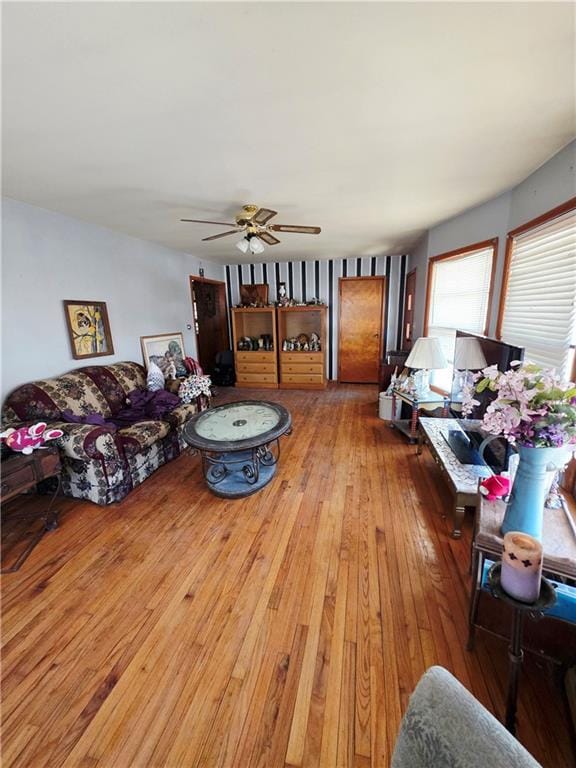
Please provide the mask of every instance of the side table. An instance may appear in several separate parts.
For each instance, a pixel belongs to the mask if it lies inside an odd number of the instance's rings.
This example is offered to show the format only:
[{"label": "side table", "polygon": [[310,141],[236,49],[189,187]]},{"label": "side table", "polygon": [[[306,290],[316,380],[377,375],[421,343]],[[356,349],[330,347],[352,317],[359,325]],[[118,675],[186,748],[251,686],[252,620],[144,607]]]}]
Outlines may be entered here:
[{"label": "side table", "polygon": [[407,436],[411,444],[416,443],[418,436],[418,421],[420,410],[430,411],[438,408],[442,408],[442,417],[446,418],[449,413],[450,400],[448,396],[442,395],[431,391],[424,396],[419,397],[395,388],[392,391],[392,413],[396,414],[396,407],[398,399],[410,406],[411,410],[411,417],[407,420],[405,419],[395,420],[391,422],[390,426],[397,429]]},{"label": "side table", "polygon": [[[53,509],[54,502],[60,489],[61,473],[61,464],[58,449],[52,446],[44,449],[39,449],[28,455],[13,453],[2,459],[1,464],[2,477],[0,487],[0,499],[3,514],[9,514],[5,507],[6,502],[34,487],[41,481],[53,477],[57,477],[57,484],[45,510],[40,517],[44,524],[40,530],[32,538],[29,543],[12,566],[1,569],[2,574],[17,571],[25,561],[46,531],[55,529],[58,525],[58,512]],[[17,516],[21,519],[37,518],[37,514],[22,513]]]},{"label": "side table", "polygon": [[[503,501],[489,501],[479,495],[472,546],[471,561],[472,580],[469,613],[469,622],[468,649],[472,649],[474,645],[477,616],[481,591],[485,559],[500,560],[504,540],[499,530],[507,507]],[[563,508],[544,510],[543,545],[544,554],[543,561],[543,571],[552,577],[576,580],[576,540]]]},{"label": "side table", "polygon": [[501,585],[501,562],[493,564],[488,573],[488,586],[492,595],[510,605],[513,610],[509,650],[510,668],[506,704],[505,725],[510,734],[515,735],[518,686],[520,669],[523,661],[522,639],[524,618],[528,616],[533,619],[541,618],[544,611],[554,605],[556,598],[554,587],[547,579],[542,578],[539,598],[533,603],[524,603],[515,599],[504,591]]}]

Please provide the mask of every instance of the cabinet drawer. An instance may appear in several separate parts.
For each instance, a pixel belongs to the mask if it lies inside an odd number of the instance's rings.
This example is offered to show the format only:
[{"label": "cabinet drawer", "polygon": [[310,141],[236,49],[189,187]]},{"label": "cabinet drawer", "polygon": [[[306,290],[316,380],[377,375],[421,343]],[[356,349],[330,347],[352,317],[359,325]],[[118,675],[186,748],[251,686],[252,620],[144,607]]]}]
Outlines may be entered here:
[{"label": "cabinet drawer", "polygon": [[303,362],[291,363],[285,363],[283,362],[281,366],[282,374],[290,373],[299,374],[318,374],[322,375],[323,371],[323,363],[307,363]]},{"label": "cabinet drawer", "polygon": [[275,362],[276,353],[273,351],[238,351],[235,353],[237,362]]},{"label": "cabinet drawer", "polygon": [[282,352],[280,356],[282,363],[293,363],[297,362],[304,363],[318,363],[323,364],[323,352],[316,352],[312,353],[308,352]]},{"label": "cabinet drawer", "polygon": [[237,376],[237,384],[250,384],[262,382],[269,383],[277,383],[277,377],[275,373],[239,373]]},{"label": "cabinet drawer", "polygon": [[11,495],[27,488],[36,483],[36,480],[33,465],[30,464],[8,474],[4,474],[1,481],[1,497],[5,498]]},{"label": "cabinet drawer", "polygon": [[323,378],[322,374],[291,373],[282,373],[282,383],[302,383],[323,385]]},{"label": "cabinet drawer", "polygon": [[236,368],[238,374],[243,373],[275,373],[276,369],[276,366],[274,362],[244,362],[238,361]]}]

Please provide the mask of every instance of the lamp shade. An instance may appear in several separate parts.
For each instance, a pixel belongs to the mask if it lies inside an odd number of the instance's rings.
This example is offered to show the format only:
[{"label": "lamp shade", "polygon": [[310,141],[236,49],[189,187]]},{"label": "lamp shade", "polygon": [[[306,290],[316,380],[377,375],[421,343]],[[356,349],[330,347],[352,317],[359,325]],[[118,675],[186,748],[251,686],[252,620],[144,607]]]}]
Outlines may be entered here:
[{"label": "lamp shade", "polygon": [[241,240],[236,243],[236,247],[241,251],[244,253],[246,253],[249,247],[249,242],[246,238],[242,238]]},{"label": "lamp shade", "polygon": [[455,349],[454,368],[460,370],[478,370],[486,367],[487,362],[478,339],[471,337],[456,337]]},{"label": "lamp shade", "polygon": [[416,341],[405,363],[406,367],[418,369],[442,369],[447,367],[447,362],[440,345],[439,339],[435,337],[419,337]]},{"label": "lamp shade", "polygon": [[255,254],[262,253],[265,249],[265,248],[261,239],[255,236],[251,236],[249,243],[250,251]]}]

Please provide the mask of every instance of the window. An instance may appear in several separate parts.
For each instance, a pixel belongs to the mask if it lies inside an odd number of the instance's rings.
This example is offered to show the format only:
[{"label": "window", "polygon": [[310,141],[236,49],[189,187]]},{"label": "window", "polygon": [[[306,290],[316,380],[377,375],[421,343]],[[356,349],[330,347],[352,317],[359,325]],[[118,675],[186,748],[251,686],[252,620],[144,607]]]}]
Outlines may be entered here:
[{"label": "window", "polygon": [[455,340],[455,330],[459,329],[480,334],[486,334],[487,330],[492,288],[495,257],[498,240],[495,238],[463,249],[434,257],[429,261],[427,303],[426,308],[425,335],[438,337],[449,364],[447,369],[432,372],[431,383],[440,389],[450,393],[452,383]]},{"label": "window", "polygon": [[525,347],[527,360],[543,366],[555,368],[567,380],[574,375],[574,350],[576,342],[576,199],[511,232],[508,237],[504,278],[497,335],[506,342]]}]

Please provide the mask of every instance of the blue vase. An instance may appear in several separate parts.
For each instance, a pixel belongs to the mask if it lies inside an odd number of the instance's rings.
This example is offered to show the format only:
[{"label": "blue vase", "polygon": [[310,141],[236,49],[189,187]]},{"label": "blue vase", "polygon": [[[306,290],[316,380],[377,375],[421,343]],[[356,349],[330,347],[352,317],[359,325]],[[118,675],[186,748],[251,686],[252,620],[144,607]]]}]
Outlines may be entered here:
[{"label": "blue vase", "polygon": [[502,535],[511,531],[521,531],[541,541],[542,537],[543,515],[546,498],[550,485],[550,477],[549,472],[562,468],[570,456],[566,447],[535,447],[517,446],[520,458],[512,489],[511,497],[506,510],[501,529]]}]

